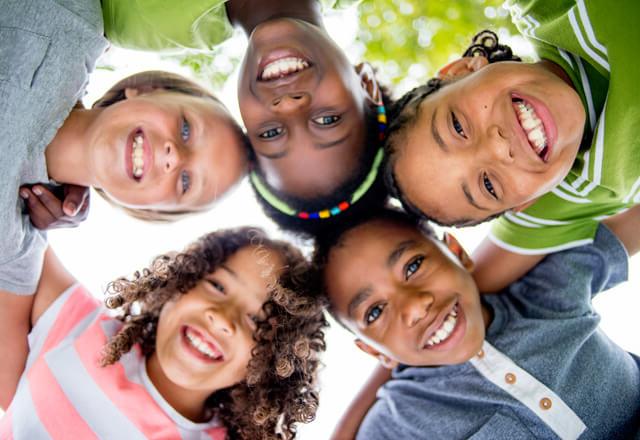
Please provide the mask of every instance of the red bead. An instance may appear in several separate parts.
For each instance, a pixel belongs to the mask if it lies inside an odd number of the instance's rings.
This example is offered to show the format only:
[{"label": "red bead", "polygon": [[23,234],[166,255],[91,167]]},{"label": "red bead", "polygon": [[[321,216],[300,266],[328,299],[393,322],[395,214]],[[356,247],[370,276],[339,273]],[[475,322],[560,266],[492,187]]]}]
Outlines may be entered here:
[{"label": "red bead", "polygon": [[303,219],[307,219],[309,218],[309,214],[306,212],[300,212],[298,215],[298,217]]},{"label": "red bead", "polygon": [[342,201],[338,206],[338,208],[342,211],[346,210],[349,206],[349,203],[346,201]]}]

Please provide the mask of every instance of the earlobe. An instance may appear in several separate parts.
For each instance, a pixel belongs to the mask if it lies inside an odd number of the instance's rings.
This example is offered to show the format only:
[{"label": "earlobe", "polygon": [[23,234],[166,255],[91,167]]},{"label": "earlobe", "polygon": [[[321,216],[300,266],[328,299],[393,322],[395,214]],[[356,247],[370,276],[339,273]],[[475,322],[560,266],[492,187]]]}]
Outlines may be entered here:
[{"label": "earlobe", "polygon": [[464,268],[471,272],[474,268],[474,264],[471,258],[456,238],[451,234],[445,231],[444,236],[444,240],[445,244],[450,251],[456,256]]},{"label": "earlobe", "polygon": [[479,70],[488,64],[487,58],[480,56],[475,56],[473,57],[464,57],[453,61],[439,70],[436,76],[441,79],[446,80],[454,79],[463,77]]},{"label": "earlobe", "polygon": [[354,342],[358,348],[367,354],[376,358],[380,363],[384,367],[388,369],[392,369],[398,366],[398,362],[393,360],[387,356],[378,351],[361,340],[357,338]]},{"label": "earlobe", "polygon": [[376,105],[382,103],[382,95],[375,74],[373,67],[368,63],[364,62],[357,65],[355,67],[356,72],[360,78],[361,85],[369,100]]}]

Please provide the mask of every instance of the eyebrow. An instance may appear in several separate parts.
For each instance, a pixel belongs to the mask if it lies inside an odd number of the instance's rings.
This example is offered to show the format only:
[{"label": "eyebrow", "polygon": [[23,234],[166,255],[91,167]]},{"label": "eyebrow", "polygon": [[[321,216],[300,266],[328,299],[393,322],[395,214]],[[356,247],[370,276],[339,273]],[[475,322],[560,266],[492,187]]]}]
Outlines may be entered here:
[{"label": "eyebrow", "polygon": [[239,280],[237,273],[227,266],[223,264],[222,263],[219,267],[224,270],[228,272],[231,276],[238,280]]},{"label": "eyebrow", "polygon": [[437,107],[432,114],[431,125],[431,132],[434,139],[438,145],[443,151],[448,152],[449,150],[448,146],[445,143],[443,139],[440,135],[437,129],[436,125]]},{"label": "eyebrow", "polygon": [[469,203],[470,204],[476,208],[480,210],[487,211],[489,211],[489,209],[481,206],[477,204],[477,203],[472,195],[468,186],[464,181],[461,185],[465,197]]},{"label": "eyebrow", "polygon": [[397,245],[395,249],[388,256],[386,265],[390,269],[395,265],[405,251],[410,247],[416,244],[416,240],[405,240]]},{"label": "eyebrow", "polygon": [[371,286],[367,286],[358,290],[357,294],[353,298],[348,305],[347,310],[348,316],[352,318],[354,317],[355,310],[367,299],[370,297],[373,292],[373,288]]}]

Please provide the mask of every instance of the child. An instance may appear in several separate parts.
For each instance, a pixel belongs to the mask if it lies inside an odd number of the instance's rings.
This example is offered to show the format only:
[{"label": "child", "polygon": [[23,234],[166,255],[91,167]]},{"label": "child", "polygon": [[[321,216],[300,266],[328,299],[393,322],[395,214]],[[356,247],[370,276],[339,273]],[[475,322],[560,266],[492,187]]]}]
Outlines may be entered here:
[{"label": "child", "polygon": [[385,107],[387,99],[378,86],[372,69],[367,63],[354,67],[324,29],[320,7],[343,7],[357,1],[313,0],[239,0],[178,3],[158,7],[157,2],[108,0],[103,2],[106,35],[117,44],[131,48],[152,50],[186,48],[209,50],[230,36],[232,25],[239,26],[249,37],[249,44],[242,63],[238,87],[239,108],[252,146],[255,159],[250,177],[251,183],[268,215],[285,228],[310,232],[323,227],[362,198],[376,181],[381,157],[381,137],[386,124]]},{"label": "child", "polygon": [[312,421],[318,402],[314,381],[319,352],[324,349],[322,304],[308,294],[304,282],[308,266],[299,251],[283,242],[270,240],[259,230],[250,227],[208,233],[181,252],[161,255],[147,269],[110,283],[106,306],[119,311],[116,318],[111,317],[88,292],[69,275],[50,249],[47,253],[44,268],[32,311],[29,359],[17,393],[0,425],[1,438],[214,438],[274,439],[295,437],[295,423]]},{"label": "child", "polygon": [[542,61],[533,64],[493,62],[511,58],[510,53],[491,33],[481,33],[465,55],[478,57],[461,59],[444,68],[440,77],[406,95],[401,101],[398,120],[390,130],[390,176],[406,208],[443,224],[467,225],[507,213],[494,223],[490,237],[474,256],[477,264],[475,277],[483,291],[496,291],[521,276],[547,253],[591,242],[601,219],[638,203],[640,144],[635,134],[640,126],[640,111],[636,94],[640,68],[631,55],[640,43],[640,30],[633,20],[640,13],[638,2],[617,2],[615,8],[601,0],[549,2],[538,0],[510,1],[510,8],[515,23],[533,42]]},{"label": "child", "polygon": [[636,232],[639,225],[640,206],[609,223],[620,235],[619,239],[604,225],[599,226],[594,243],[547,256],[545,260],[499,295],[481,296],[464,263],[470,261],[452,238],[445,247],[424,224],[416,225],[406,214],[393,211],[376,212],[320,241],[315,260],[321,269],[333,316],[356,336],[357,347],[378,358],[385,367],[394,369],[392,378],[378,393],[378,399],[360,426],[358,437],[367,440],[405,438],[578,438],[622,438],[636,432],[640,407],[640,372],[637,361],[598,330],[599,317],[591,307],[591,297],[627,278],[627,257],[640,249],[640,238]]}]

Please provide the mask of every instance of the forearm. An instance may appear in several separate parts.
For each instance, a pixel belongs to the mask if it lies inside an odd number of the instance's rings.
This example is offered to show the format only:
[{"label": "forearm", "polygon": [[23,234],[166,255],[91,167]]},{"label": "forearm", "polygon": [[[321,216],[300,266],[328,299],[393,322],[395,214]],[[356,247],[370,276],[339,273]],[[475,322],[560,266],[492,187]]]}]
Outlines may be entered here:
[{"label": "forearm", "polygon": [[358,431],[359,426],[376,399],[376,395],[378,388],[388,381],[391,376],[391,370],[378,365],[368,380],[352,401],[344,414],[338,422],[332,434],[331,440],[343,440],[354,439]]},{"label": "forearm", "polygon": [[606,219],[602,222],[614,233],[623,244],[627,250],[629,256],[632,256],[640,250],[640,205],[637,205],[624,212],[613,216]]},{"label": "forearm", "polygon": [[24,370],[29,349],[27,338],[30,328],[30,317],[34,295],[17,295],[0,289],[0,407],[6,409],[14,396],[18,382]]},{"label": "forearm", "polygon": [[489,293],[498,292],[523,276],[546,256],[544,255],[523,255],[510,252],[499,247],[492,242],[486,237],[479,247],[473,252],[472,259],[474,263],[474,269],[472,274],[481,293]]}]

